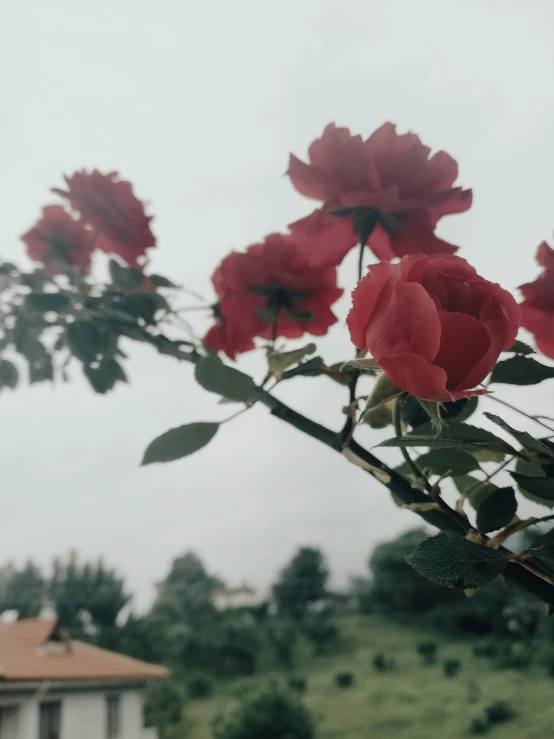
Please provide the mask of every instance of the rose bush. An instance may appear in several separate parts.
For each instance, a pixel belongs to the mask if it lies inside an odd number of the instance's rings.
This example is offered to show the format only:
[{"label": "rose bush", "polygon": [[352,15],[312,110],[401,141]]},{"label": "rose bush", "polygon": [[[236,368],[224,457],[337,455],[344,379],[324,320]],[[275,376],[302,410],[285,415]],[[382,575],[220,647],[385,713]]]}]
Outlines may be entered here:
[{"label": "rose bush", "polygon": [[[353,136],[348,129],[329,124],[320,138],[315,140],[309,148],[309,164],[303,162],[294,155],[290,156],[288,174],[297,191],[310,198],[322,201],[324,213],[348,219],[355,233],[363,243],[368,243],[379,259],[387,260],[409,254],[454,253],[458,248],[436,237],[433,231],[441,217],[470,209],[473,191],[453,186],[458,174],[458,165],[446,152],[440,151],[430,157],[431,150],[413,133],[397,134],[395,124],[385,123],[365,141],[359,136]],[[342,249],[336,248],[337,264],[343,257]]]},{"label": "rose bush", "polygon": [[[218,404],[222,420],[188,422],[159,434],[147,447],[141,464],[166,463],[200,451],[238,415],[255,405],[265,406],[271,414],[364,470],[373,485],[384,484],[397,504],[407,507],[444,532],[421,543],[408,559],[413,568],[436,584],[471,590],[501,575],[554,608],[554,571],[551,533],[537,540],[529,550],[512,553],[504,544],[515,533],[554,516],[522,517],[515,492],[554,509],[554,426],[549,415],[532,416],[496,395],[503,385],[533,385],[554,378],[554,367],[537,360],[531,347],[515,339],[521,313],[510,293],[479,276],[467,262],[451,254],[457,248],[435,235],[441,217],[469,209],[472,192],[455,186],[457,163],[445,152],[432,153],[414,133],[399,135],[389,122],[365,140],[331,124],[310,148],[308,165],[291,156],[288,175],[299,192],[323,203],[315,212],[290,224],[286,234],[272,234],[260,242],[225,257],[212,276],[215,298],[207,301],[163,276],[143,271],[149,249],[157,244],[144,205],[118,174],[80,171],[66,178],[67,190],[55,189],[65,204],[46,206],[40,220],[21,237],[34,264],[28,272],[9,262],[0,262],[0,391],[17,387],[23,365],[31,383],[69,379],[77,364],[95,392],[105,394],[127,380],[128,342],[142,342],[163,354],[195,365],[194,377],[200,388],[244,407],[229,414]],[[543,242],[536,257],[544,273],[521,287],[523,325],[535,335],[538,348],[554,359],[554,251]],[[279,339],[299,339],[305,334],[322,337],[337,320],[333,306],[343,292],[337,283],[337,266],[359,241],[358,280],[347,321],[356,350],[330,359],[315,342],[288,347]],[[288,406],[281,398],[282,383],[318,376],[328,378],[321,382],[322,403],[331,402],[329,379],[340,384],[343,423],[332,429]],[[375,429],[392,427],[391,436],[376,445],[400,449],[404,462],[392,468],[373,453]],[[514,428],[485,408],[497,402],[526,417],[526,425],[541,426],[540,435]],[[260,366],[253,377],[225,362],[218,352],[233,359],[243,352],[259,349]],[[182,316],[190,310],[203,313],[214,321],[207,333]],[[101,251],[111,254],[105,280],[92,273]],[[443,498],[443,486],[449,477],[460,494],[453,507]],[[501,435],[467,421],[478,408]],[[363,275],[367,243],[380,260]],[[496,487],[497,473],[505,476],[501,487]]]},{"label": "rose bush", "polygon": [[398,387],[421,399],[433,401],[449,401],[485,392],[476,388],[492,370],[500,354],[514,343],[520,323],[519,309],[512,295],[498,285],[485,280],[462,258],[450,255],[405,257],[397,264],[382,263],[372,266],[353,292],[351,309],[347,321],[353,343],[360,349],[369,351],[379,365]]}]

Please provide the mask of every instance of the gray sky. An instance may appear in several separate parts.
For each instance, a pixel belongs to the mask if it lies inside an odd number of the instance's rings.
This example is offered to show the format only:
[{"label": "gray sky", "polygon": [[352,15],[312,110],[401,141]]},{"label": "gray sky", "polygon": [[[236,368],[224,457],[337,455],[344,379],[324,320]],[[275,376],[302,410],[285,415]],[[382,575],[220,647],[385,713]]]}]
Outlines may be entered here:
[{"label": "gray sky", "polygon": [[[21,0],[0,11],[0,150],[1,254],[22,262],[18,237],[34,220],[63,173],[83,167],[118,170],[151,205],[159,246],[152,267],[210,296],[209,278],[215,265],[230,248],[240,248],[310,211],[312,204],[295,193],[283,175],[290,149],[300,156],[330,120],[366,135],[387,119],[418,133],[432,148],[444,148],[460,162],[460,183],[474,188],[474,207],[466,214],[442,221],[440,234],[464,246],[461,252],[485,276],[511,289],[538,274],[533,259],[536,247],[553,230],[554,100],[552,94],[554,5],[548,0],[419,0],[281,0],[280,4],[246,0],[198,2],[171,0],[99,0],[91,4],[72,0]],[[168,427],[227,414],[193,384],[191,369],[139,347],[127,365],[132,382],[106,397],[94,396],[75,370],[72,385],[35,387],[2,394],[0,560],[32,556],[43,562],[73,546],[89,557],[101,554],[126,573],[141,605],[150,598],[150,586],[177,553],[189,547],[203,555],[209,567],[233,583],[245,579],[261,587],[300,543],[323,545],[338,583],[362,569],[372,544],[418,521],[392,504],[386,490],[324,448],[255,409],[224,429],[209,448],[181,463],[138,469],[145,444]],[[344,392],[327,380],[297,380],[280,391],[287,402],[338,428]],[[323,356],[333,362],[350,354],[344,328],[336,327],[322,343]],[[542,406],[535,391],[518,391],[518,401]],[[353,260],[346,260],[341,283],[352,286]],[[379,438],[363,429],[359,441],[372,445]],[[250,356],[244,366],[260,373],[263,366]]]}]

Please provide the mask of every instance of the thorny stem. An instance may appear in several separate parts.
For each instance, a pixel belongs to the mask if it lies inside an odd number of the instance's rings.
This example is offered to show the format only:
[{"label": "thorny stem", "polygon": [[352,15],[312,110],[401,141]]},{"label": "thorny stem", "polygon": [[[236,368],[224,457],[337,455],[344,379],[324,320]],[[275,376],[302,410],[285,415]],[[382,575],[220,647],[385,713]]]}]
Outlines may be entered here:
[{"label": "thorny stem", "polygon": [[[362,462],[361,467],[375,479],[385,486],[404,504],[427,503],[430,497],[422,491],[413,487],[406,479],[351,438],[348,447],[349,451]],[[263,393],[258,401],[269,409],[272,415],[342,455],[344,448],[339,434],[297,412],[269,393]],[[546,576],[539,571],[533,571],[522,562],[510,561],[503,574],[504,578],[550,606],[554,605],[554,587]],[[467,530],[466,524],[460,519],[457,523],[444,511],[422,511],[417,514],[428,523],[441,530],[464,534]],[[177,350],[173,355],[195,364],[202,356],[195,350],[185,352]]]},{"label": "thorny stem", "polygon": [[514,460],[514,456],[510,456],[499,465],[493,472],[486,474],[484,479],[476,481],[476,483],[469,488],[463,493],[462,498],[466,499],[481,486],[485,484],[491,480],[495,476],[506,467]]},{"label": "thorny stem", "polygon": [[[427,492],[431,495],[432,493],[432,487],[429,482],[410,455],[406,447],[400,446],[400,451],[416,480],[417,481],[422,481]],[[395,434],[397,438],[401,438],[403,434],[402,430],[401,415],[402,394],[395,399],[393,409],[393,422]]]}]

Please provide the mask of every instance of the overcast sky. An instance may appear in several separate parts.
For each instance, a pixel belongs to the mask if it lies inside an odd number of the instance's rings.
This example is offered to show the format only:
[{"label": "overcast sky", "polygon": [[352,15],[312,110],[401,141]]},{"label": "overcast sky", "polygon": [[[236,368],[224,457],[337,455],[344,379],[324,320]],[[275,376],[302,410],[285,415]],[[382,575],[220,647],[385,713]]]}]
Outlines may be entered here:
[{"label": "overcast sky", "polygon": [[[31,225],[63,173],[83,167],[119,171],[151,205],[159,245],[152,267],[211,297],[209,279],[215,265],[231,248],[241,248],[310,211],[312,204],[295,193],[284,176],[289,150],[303,157],[310,141],[332,120],[366,136],[387,119],[416,132],[434,149],[444,148],[460,162],[460,184],[474,188],[474,206],[468,213],[443,220],[439,233],[463,246],[461,253],[485,276],[511,289],[535,276],[534,249],[554,229],[554,98],[552,94],[554,6],[550,0],[388,0],[179,1],[153,0],[21,0],[0,10],[0,254],[23,262],[18,236]],[[105,397],[94,395],[75,370],[71,385],[27,387],[0,396],[1,438],[0,560],[31,556],[42,562],[74,546],[86,556],[103,555],[124,572],[143,605],[173,556],[190,547],[204,557],[208,567],[233,584],[246,580],[262,588],[299,544],[320,544],[328,555],[337,584],[362,571],[373,544],[417,522],[413,514],[395,508],[386,490],[333,453],[255,408],[224,429],[210,447],[182,462],[139,469],[139,459],[149,440],[168,428],[189,421],[220,418],[229,411],[194,386],[190,368],[142,348],[133,351],[127,368],[132,383]],[[281,390],[281,398],[338,429],[344,393],[328,381],[297,380]],[[321,345],[326,360],[339,361],[351,353],[343,327],[338,326]],[[353,260],[347,260],[341,273],[342,285],[352,286]],[[542,407],[535,392],[518,393],[518,400]],[[371,446],[379,438],[363,429],[359,439]],[[246,366],[260,372],[262,366],[248,357]]]}]

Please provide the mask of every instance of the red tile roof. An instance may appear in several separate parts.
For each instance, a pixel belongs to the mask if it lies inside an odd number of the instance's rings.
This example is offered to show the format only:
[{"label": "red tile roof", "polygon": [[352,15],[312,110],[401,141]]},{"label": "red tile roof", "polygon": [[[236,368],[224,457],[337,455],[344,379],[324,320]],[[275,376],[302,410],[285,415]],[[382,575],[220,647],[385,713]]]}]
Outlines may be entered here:
[{"label": "red tile roof", "polygon": [[0,625],[0,680],[18,680],[27,681],[50,680],[81,680],[118,679],[141,680],[167,677],[168,672],[165,668],[147,663],[77,641],[70,640],[68,651],[48,651],[47,646],[49,638],[56,628],[57,624],[56,619],[28,619]]}]

